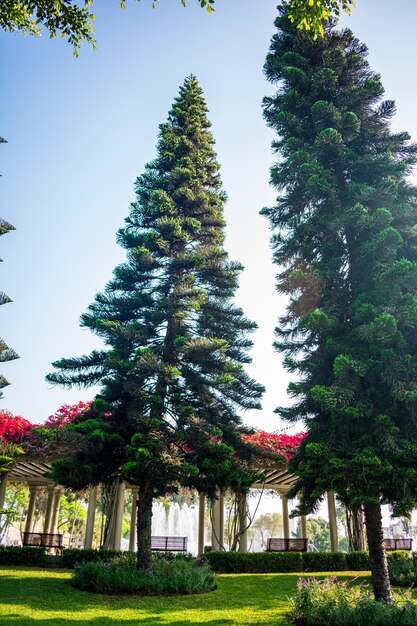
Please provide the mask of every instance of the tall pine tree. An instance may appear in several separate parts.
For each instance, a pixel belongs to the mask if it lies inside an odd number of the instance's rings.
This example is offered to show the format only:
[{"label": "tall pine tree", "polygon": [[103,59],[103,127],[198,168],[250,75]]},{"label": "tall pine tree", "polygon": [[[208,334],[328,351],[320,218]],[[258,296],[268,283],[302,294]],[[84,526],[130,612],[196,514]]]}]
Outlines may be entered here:
[{"label": "tall pine tree", "polygon": [[280,191],[276,206],[263,211],[272,224],[274,260],[279,264],[278,289],[289,296],[289,303],[277,329],[277,350],[284,354],[287,370],[298,374],[298,381],[290,384],[289,391],[295,402],[291,407],[277,410],[289,421],[305,420],[309,433],[290,465],[300,478],[293,491],[302,491],[302,511],[315,509],[326,490],[335,490],[349,507],[364,507],[375,597],[392,600],[383,541],[381,505],[390,502],[398,513],[408,513],[417,499],[417,192],[407,179],[417,151],[407,133],[393,133],[388,124],[395,112],[395,102],[382,100],[384,90],[379,76],[371,70],[366,58],[368,49],[347,30],[339,32],[329,27],[323,38],[316,41],[290,24],[286,9],[281,7],[265,68],[269,80],[280,85],[275,96],[264,99],[264,111],[267,122],[279,135],[273,146],[280,158],[271,171],[272,184]]},{"label": "tall pine tree", "polygon": [[136,197],[125,226],[118,234],[119,243],[127,250],[127,261],[115,268],[113,278],[82,318],[82,325],[104,339],[106,348],[84,357],[61,360],[54,364],[58,371],[48,376],[48,380],[65,386],[102,384],[102,391],[94,406],[94,418],[76,426],[91,443],[75,457],[61,461],[56,467],[57,476],[66,484],[94,483],[112,474],[139,487],[138,522],[138,563],[141,568],[151,567],[150,537],[153,498],[174,488],[179,483],[195,487],[213,497],[216,488],[229,486],[238,491],[246,490],[255,476],[244,463],[251,453],[242,442],[238,410],[258,408],[263,388],[246,374],[243,366],[251,360],[247,353],[252,344],[247,335],[256,327],[232,301],[242,265],[230,261],[223,247],[224,231],[223,205],[226,197],[222,189],[205,102],[196,78],[192,76],[185,81],[165,123],[161,125],[156,159],[150,163],[135,184]]},{"label": "tall pine tree", "polygon": [[[11,348],[0,338],[0,362],[5,362],[19,358],[18,354]],[[0,218],[0,236],[4,235],[13,230],[15,230],[14,226],[2,218]],[[4,292],[0,292],[0,305],[6,304],[12,301]],[[0,375],[0,390],[6,386],[10,384],[6,378],[2,375]],[[4,138],[0,137],[0,143],[7,143]],[[2,391],[0,391],[0,398],[4,397]]]}]

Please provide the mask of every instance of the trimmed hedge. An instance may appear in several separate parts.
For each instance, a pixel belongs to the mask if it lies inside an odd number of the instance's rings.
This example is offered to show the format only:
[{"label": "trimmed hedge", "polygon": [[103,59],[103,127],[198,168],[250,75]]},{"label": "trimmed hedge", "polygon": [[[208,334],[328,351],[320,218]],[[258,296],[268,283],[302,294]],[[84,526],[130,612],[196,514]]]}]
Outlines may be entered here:
[{"label": "trimmed hedge", "polygon": [[307,552],[303,553],[302,552],[303,566],[304,571],[309,572],[317,572],[342,571],[346,569],[346,554],[341,552]]},{"label": "trimmed hedge", "polygon": [[[305,572],[342,571],[369,571],[370,567],[368,552],[337,553],[329,552],[265,552],[251,553],[229,552],[212,552],[205,552],[204,559],[210,564],[214,571],[221,573],[278,573]],[[102,561],[106,563],[118,558],[132,563],[136,561],[136,553],[108,550],[65,548],[57,559],[59,567],[71,569],[77,564],[81,563]],[[22,546],[0,546],[0,565],[22,565],[43,567],[47,565],[47,549],[42,547]],[[154,559],[175,560],[193,560],[192,556],[187,554],[163,553],[154,553]],[[399,561],[410,560],[410,553],[406,551],[394,551],[387,554],[389,565]],[[417,555],[413,553],[414,563]]]},{"label": "trimmed hedge", "polygon": [[[369,556],[367,552],[353,552],[348,554],[339,552],[307,552],[303,553],[293,552],[266,552],[250,553],[228,552],[209,552],[204,554],[204,559],[209,562],[214,571],[221,573],[278,573],[301,572],[346,571],[370,571]],[[390,555],[389,558],[396,558]]]},{"label": "trimmed hedge", "polygon": [[409,551],[403,550],[399,550],[395,551],[392,551],[387,553],[387,555],[388,563],[399,562],[410,562],[410,558],[414,560],[414,556],[413,555],[411,556]]},{"label": "trimmed hedge", "polygon": [[0,565],[13,565],[36,566],[44,566],[46,562],[47,549],[43,547],[31,546],[0,546]]},{"label": "trimmed hedge", "polygon": [[350,571],[370,571],[370,564],[369,553],[366,551],[356,551],[346,554],[346,569]]},{"label": "trimmed hedge", "polygon": [[104,549],[100,550],[94,549],[64,548],[60,557],[59,562],[60,567],[71,569],[75,567],[78,564],[89,562],[97,562],[95,561],[110,562],[116,558],[130,553],[114,550],[108,550]]},{"label": "trimmed hedge", "polygon": [[218,552],[212,551],[204,555],[204,560],[209,563],[213,570],[220,573],[280,573],[299,572],[303,570],[301,553],[293,552],[284,552],[280,553],[268,552],[249,553],[231,552]]},{"label": "trimmed hedge", "polygon": [[[102,549],[90,549],[66,548],[62,550],[62,555],[59,559],[59,566],[71,569],[80,564],[90,562],[95,562],[99,561],[108,563],[116,559],[121,559],[135,566],[137,557],[136,552],[110,550]],[[188,553],[175,553],[153,552],[153,560],[155,561],[162,558],[166,561],[172,561],[176,560],[187,561],[194,561],[195,557]]]}]

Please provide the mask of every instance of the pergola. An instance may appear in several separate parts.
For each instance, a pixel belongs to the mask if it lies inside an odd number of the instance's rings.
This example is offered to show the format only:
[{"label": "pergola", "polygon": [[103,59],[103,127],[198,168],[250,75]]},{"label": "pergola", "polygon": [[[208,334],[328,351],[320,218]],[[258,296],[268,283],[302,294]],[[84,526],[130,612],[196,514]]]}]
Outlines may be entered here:
[{"label": "pergola", "polygon": [[[53,467],[47,462],[39,458],[27,458],[18,461],[7,474],[0,478],[0,510],[4,505],[7,483],[12,482],[28,483],[29,489],[29,502],[25,525],[25,532],[33,532],[34,516],[37,492],[41,488],[47,488],[47,504],[43,528],[44,533],[56,533],[60,501],[64,488],[56,484],[47,476]],[[266,489],[278,492],[282,500],[283,532],[284,539],[290,537],[289,515],[287,493],[297,479],[285,469],[277,467],[266,470],[264,482],[252,485],[253,489]],[[112,549],[120,549],[125,491],[131,490],[133,503],[137,502],[138,488],[119,483],[116,490],[112,510],[108,547]],[[212,503],[211,519],[212,527],[211,540],[212,550],[222,550],[223,548],[219,538],[223,537],[224,521],[224,494],[218,492],[218,498]],[[99,486],[90,488],[84,543],[84,548],[92,548],[94,526]],[[333,492],[327,494],[331,547],[332,551],[338,551],[338,540],[336,518],[335,500]],[[199,494],[198,555],[204,553],[205,503],[205,495]],[[135,550],[136,530],[137,506],[132,506],[130,525],[129,550]],[[245,501],[239,511],[241,528],[246,529],[247,505]],[[246,530],[242,530],[239,543],[239,551],[247,552],[247,537]],[[301,516],[301,536],[307,539],[307,526],[305,516]]]}]

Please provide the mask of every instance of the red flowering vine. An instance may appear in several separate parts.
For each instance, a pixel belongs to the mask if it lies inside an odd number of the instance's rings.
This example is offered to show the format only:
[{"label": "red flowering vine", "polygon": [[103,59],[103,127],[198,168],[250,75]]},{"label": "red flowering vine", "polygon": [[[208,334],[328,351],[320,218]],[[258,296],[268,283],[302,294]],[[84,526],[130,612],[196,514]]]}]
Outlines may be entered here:
[{"label": "red flowering vine", "polygon": [[34,426],[32,423],[20,416],[16,416],[6,410],[0,410],[0,442],[6,443],[19,444],[23,441]]},{"label": "red flowering vine", "polygon": [[265,460],[270,459],[276,455],[282,457],[285,462],[288,462],[296,450],[307,435],[307,433],[300,433],[292,435],[271,433],[261,430],[249,435],[243,435],[242,438],[245,443],[249,443],[263,450],[267,453],[264,457],[260,456],[258,460]]},{"label": "red flowering vine", "polygon": [[[41,425],[35,425],[20,416],[16,416],[6,410],[0,411],[0,443],[21,445],[27,453],[41,454],[45,452],[43,442],[36,435],[37,429],[52,428],[62,428],[73,421],[91,408],[91,402],[81,402],[71,405],[66,404],[62,406]],[[243,441],[257,447],[259,451],[258,462],[279,462],[287,463],[308,433],[299,433],[294,435],[271,433],[260,430],[252,434],[242,436]],[[191,449],[182,442],[177,442],[177,446],[185,453],[189,453]],[[213,436],[211,440],[221,442],[221,438]],[[112,413],[105,413],[104,417],[109,417]]]},{"label": "red flowering vine", "polygon": [[42,424],[42,427],[56,427],[63,428],[67,424],[73,422],[76,418],[80,417],[83,413],[90,409],[92,403],[91,401],[85,402],[81,401],[73,405],[66,404],[62,406],[52,415],[48,417],[44,424]]}]

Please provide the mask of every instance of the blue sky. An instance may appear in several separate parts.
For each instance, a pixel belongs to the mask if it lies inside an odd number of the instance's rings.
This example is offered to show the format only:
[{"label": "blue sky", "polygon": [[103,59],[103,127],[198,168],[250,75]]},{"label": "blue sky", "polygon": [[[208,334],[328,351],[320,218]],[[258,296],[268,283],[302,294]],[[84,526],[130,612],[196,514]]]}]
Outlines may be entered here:
[{"label": "blue sky", "polygon": [[[270,258],[268,226],[258,210],[274,202],[275,192],[268,185],[273,133],[264,126],[261,110],[261,97],[274,91],[261,72],[271,36],[276,9],[275,0],[216,0],[216,13],[209,15],[190,0],[185,11],[178,0],[161,0],[153,11],[150,0],[128,1],[126,10],[120,10],[118,0],[99,0],[95,9],[98,51],[85,46],[76,60],[65,41],[1,33],[1,134],[9,142],[0,148],[0,215],[13,223],[18,230],[1,238],[0,286],[15,302],[0,308],[2,338],[19,352],[21,358],[0,368],[11,382],[1,406],[39,423],[63,404],[92,398],[94,390],[66,391],[52,387],[43,380],[53,361],[63,356],[87,354],[99,341],[79,326],[79,317],[108,279],[124,253],[115,243],[115,232],[122,224],[133,196],[133,180],[154,156],[159,123],[163,122],[184,78],[192,72],[198,77],[209,107],[225,189],[229,197],[225,215],[228,224],[226,245],[231,257],[246,265],[237,299],[249,317],[258,322],[251,374],[267,386],[263,411],[245,415],[246,422],[272,431],[282,427],[272,409],[285,401],[287,378],[272,347],[273,328],[285,302],[274,293],[274,269]],[[381,73],[387,97],[396,99],[398,108],[394,129],[406,129],[417,139],[415,70],[417,7],[415,0],[357,0],[358,7],[351,18],[342,19],[369,46],[371,66]]]}]

